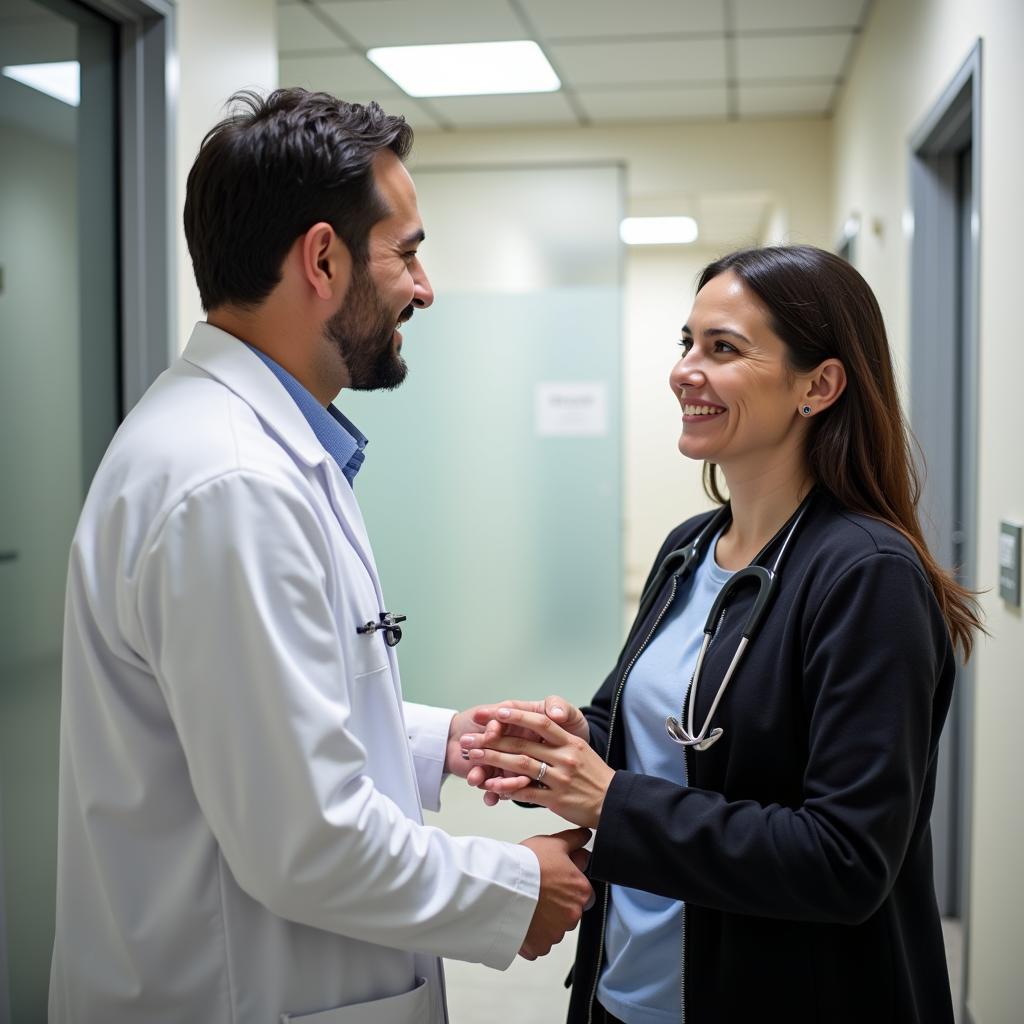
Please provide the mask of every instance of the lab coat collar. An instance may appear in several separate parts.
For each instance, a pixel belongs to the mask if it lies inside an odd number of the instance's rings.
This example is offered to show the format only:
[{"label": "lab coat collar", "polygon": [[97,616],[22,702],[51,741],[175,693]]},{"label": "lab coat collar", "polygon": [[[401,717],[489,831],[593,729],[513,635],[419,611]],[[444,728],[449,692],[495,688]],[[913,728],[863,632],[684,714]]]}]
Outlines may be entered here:
[{"label": "lab coat collar", "polygon": [[298,458],[310,467],[323,463],[329,457],[302,412],[273,373],[254,352],[234,336],[204,321],[196,322],[182,358],[221,382],[248,404]]}]

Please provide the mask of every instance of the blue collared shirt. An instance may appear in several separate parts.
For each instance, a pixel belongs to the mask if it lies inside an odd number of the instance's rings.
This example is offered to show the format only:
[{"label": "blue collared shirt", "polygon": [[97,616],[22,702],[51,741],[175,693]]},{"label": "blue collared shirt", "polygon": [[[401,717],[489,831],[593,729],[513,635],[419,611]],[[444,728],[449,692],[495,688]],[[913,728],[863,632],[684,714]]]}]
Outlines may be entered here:
[{"label": "blue collared shirt", "polygon": [[250,345],[249,347],[274,374],[294,401],[321,444],[338,465],[351,486],[365,458],[366,437],[332,404],[325,408],[298,380],[265,353]]}]

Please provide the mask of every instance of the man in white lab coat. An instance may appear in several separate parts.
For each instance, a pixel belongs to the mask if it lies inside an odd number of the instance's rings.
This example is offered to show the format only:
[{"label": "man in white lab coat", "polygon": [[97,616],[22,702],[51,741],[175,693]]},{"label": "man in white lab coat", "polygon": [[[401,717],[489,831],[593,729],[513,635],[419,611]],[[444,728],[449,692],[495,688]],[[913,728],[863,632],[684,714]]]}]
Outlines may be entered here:
[{"label": "man in white lab coat", "polygon": [[398,326],[433,300],[417,251],[423,235],[412,182],[403,164],[412,136],[403,119],[301,90],[280,90],[264,100],[250,94],[207,136],[188,179],[185,232],[208,322],[197,324],[183,356],[160,377],[119,428],[89,490],[71,552],[65,624],[56,935],[49,1012],[54,1022],[438,1024],[446,1019],[440,956],[505,968],[518,952],[542,955],[577,921],[591,890],[580,869],[585,829],[509,844],[476,837],[456,838],[422,823],[421,807],[437,807],[443,772],[466,774],[457,739],[474,725],[471,716],[403,702],[388,611],[352,485],[366,439],[330,403],[343,388],[391,388],[406,374]]}]

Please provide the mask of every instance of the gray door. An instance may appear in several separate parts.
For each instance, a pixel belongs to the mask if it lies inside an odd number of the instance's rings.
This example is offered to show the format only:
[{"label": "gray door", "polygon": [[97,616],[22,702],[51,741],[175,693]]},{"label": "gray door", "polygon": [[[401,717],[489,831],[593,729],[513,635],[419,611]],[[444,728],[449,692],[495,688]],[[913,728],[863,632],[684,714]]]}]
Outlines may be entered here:
[{"label": "gray door", "polygon": [[5,0],[0,8],[0,319],[0,870],[0,1019],[25,1024],[45,1020],[55,901],[56,815],[62,610],[68,548],[84,493],[119,417],[118,343],[116,295],[115,30],[108,22],[69,2]]},{"label": "gray door", "polygon": [[[977,325],[979,201],[977,193],[980,51],[977,47],[911,140],[911,187],[914,221],[912,260],[911,420],[924,457],[923,524],[931,550],[968,588],[975,585],[978,342]],[[969,827],[970,722],[973,680],[968,666],[961,666],[950,712],[941,742],[932,824],[936,888],[940,909],[945,916],[966,917],[966,856]]]}]

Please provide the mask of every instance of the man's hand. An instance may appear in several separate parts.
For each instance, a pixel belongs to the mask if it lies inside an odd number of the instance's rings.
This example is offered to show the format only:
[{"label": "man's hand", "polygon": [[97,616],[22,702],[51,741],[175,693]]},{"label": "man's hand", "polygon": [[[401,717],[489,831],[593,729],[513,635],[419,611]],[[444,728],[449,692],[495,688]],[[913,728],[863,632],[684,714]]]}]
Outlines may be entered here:
[{"label": "man's hand", "polygon": [[552,946],[560,942],[566,932],[576,927],[585,908],[594,896],[591,886],[583,872],[589,856],[583,847],[590,837],[590,829],[576,828],[550,836],[537,836],[524,840],[522,844],[532,850],[540,863],[540,895],[520,955],[529,960],[548,954]]},{"label": "man's hand", "polygon": [[446,748],[445,771],[460,778],[466,778],[472,766],[468,760],[461,741],[462,737],[467,734],[474,734],[480,727],[476,724],[475,713],[481,709],[477,707],[455,714],[451,720]]}]

